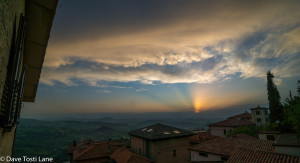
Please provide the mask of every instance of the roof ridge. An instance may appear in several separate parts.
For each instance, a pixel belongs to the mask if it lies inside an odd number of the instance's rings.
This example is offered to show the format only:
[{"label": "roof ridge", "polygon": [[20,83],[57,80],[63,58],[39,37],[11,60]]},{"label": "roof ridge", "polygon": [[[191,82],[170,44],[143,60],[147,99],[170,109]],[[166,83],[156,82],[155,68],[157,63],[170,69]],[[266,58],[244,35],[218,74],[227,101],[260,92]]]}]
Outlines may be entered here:
[{"label": "roof ridge", "polygon": [[94,144],[92,144],[87,147],[81,152],[79,152],[79,156],[74,159],[79,159],[84,156],[87,152],[94,148],[95,148],[96,145]]}]

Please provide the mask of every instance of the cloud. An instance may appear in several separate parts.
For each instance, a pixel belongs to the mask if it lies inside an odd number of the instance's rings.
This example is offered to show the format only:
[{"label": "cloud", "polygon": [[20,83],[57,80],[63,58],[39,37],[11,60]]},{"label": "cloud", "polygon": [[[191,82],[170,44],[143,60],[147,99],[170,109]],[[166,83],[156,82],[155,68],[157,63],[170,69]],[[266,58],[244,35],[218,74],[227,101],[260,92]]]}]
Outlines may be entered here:
[{"label": "cloud", "polygon": [[[211,71],[218,68],[217,63],[209,70],[207,69],[207,65],[206,61],[202,61],[197,63],[180,63],[177,65],[167,65],[149,64],[145,64],[141,66],[135,67],[128,67],[108,65],[100,64],[96,62],[84,61],[78,61],[71,64],[56,68],[50,67],[44,67],[42,75],[41,82],[51,85],[55,84],[55,80],[65,84],[69,86],[74,86],[79,85],[72,79],[76,79],[86,83],[91,86],[100,87],[112,87],[121,88],[117,86],[111,86],[103,85],[99,84],[99,81],[107,81],[130,82],[139,81],[146,84],[151,84],[156,81],[163,83],[192,83],[196,82],[203,83],[208,83],[216,80],[217,78],[212,75]],[[89,63],[89,65],[78,63],[79,62],[85,62]]]},{"label": "cloud", "polygon": [[104,90],[103,93],[110,93],[112,92],[108,90]]},{"label": "cloud", "polygon": [[[300,68],[299,64],[300,40],[299,1],[284,2],[278,1],[267,2],[255,1],[248,3],[237,1],[217,1],[206,2],[192,1],[186,2],[176,1],[172,3],[151,1],[146,3],[138,2],[131,6],[126,4],[119,10],[113,9],[114,13],[107,10],[94,11],[92,15],[88,15],[90,11],[79,16],[92,16],[91,20],[82,18],[83,22],[78,21],[68,15],[72,29],[62,22],[64,14],[58,11],[58,22],[67,27],[54,25],[54,38],[50,41],[40,82],[51,85],[58,81],[70,86],[78,85],[75,80],[80,80],[92,86],[101,87],[100,81],[139,82],[147,84],[152,84],[157,81],[163,83],[208,83],[227,80],[234,74],[240,74],[241,79],[255,77],[264,78],[267,71],[271,70],[280,78],[290,77],[300,75],[296,70]],[[110,6],[114,4],[102,4]],[[95,14],[99,16],[96,20]],[[66,6],[66,11],[70,10]],[[107,17],[103,16],[105,12]],[[95,1],[91,3],[99,3]],[[98,21],[98,19],[106,22]],[[131,8],[132,10],[125,10]]]},{"label": "cloud", "polygon": [[142,88],[140,89],[135,90],[138,92],[147,91],[149,89]]}]

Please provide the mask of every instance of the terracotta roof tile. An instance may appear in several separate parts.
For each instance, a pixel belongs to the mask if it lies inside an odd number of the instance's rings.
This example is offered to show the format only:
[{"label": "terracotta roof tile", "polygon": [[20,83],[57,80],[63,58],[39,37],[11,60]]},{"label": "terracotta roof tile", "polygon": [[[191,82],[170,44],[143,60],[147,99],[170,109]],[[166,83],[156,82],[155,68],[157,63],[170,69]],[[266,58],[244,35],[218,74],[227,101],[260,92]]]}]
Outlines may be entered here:
[{"label": "terracotta roof tile", "polygon": [[91,144],[88,146],[84,148],[79,148],[74,151],[73,152],[73,160],[85,160],[97,158],[109,158],[111,153],[117,150],[120,146],[112,144],[108,142],[101,142],[99,143],[95,143]]},{"label": "terracotta roof tile", "polygon": [[239,148],[253,149],[257,150],[270,151],[274,151],[274,147],[272,145],[272,141],[262,140],[249,136],[245,134],[241,134],[236,136],[230,137],[225,137],[211,140],[207,141],[204,142],[199,145],[189,148],[192,150],[210,153],[227,156],[230,156],[234,150],[234,149]]},{"label": "terracotta roof tile", "polygon": [[77,143],[75,147],[73,143],[69,145],[67,150],[67,154],[71,154],[74,152],[72,151],[78,150],[82,150],[93,144],[97,143],[108,142],[112,145],[117,146],[128,146],[130,145],[130,141],[127,139],[120,139],[116,140],[102,141],[87,140],[80,142]]},{"label": "terracotta roof tile", "polygon": [[215,139],[220,137],[218,136],[212,135],[207,132],[198,132],[196,133],[190,138],[190,142],[195,143],[199,143],[210,140]]},{"label": "terracotta roof tile", "polygon": [[78,149],[84,149],[91,145],[91,144],[96,143],[96,141],[90,140],[87,140],[80,142],[76,144],[76,145],[75,147],[73,143],[68,146],[67,153],[69,154],[74,153],[72,152]]},{"label": "terracotta roof tile", "polygon": [[249,120],[234,118],[230,119],[229,119],[222,121],[221,121],[207,125],[209,126],[212,127],[210,126],[221,127],[238,127],[252,125],[252,122]]},{"label": "terracotta roof tile", "polygon": [[228,163],[254,163],[263,162],[282,163],[300,163],[300,157],[298,156],[293,156],[285,154],[270,152],[255,150],[241,148],[236,148],[227,162]]},{"label": "terracotta roof tile", "polygon": [[252,118],[251,113],[248,113],[247,111],[244,113],[233,116],[232,116],[227,119],[236,119],[234,118],[246,119],[251,120]]},{"label": "terracotta roof tile", "polygon": [[119,148],[119,149],[115,151],[115,152],[111,154],[111,158],[118,163],[151,163],[154,161],[149,160],[149,159],[142,156],[136,154],[132,152],[125,148]]}]

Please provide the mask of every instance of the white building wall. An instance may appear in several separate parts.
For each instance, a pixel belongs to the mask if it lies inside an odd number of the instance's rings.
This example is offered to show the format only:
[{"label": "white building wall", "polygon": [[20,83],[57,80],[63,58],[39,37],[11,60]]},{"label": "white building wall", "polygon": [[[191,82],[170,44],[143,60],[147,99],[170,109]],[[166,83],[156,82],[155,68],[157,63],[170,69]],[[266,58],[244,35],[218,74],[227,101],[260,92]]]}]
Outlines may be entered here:
[{"label": "white building wall", "polygon": [[[222,137],[226,137],[226,135],[227,134],[231,131],[235,130],[234,129],[233,127],[219,127],[211,126],[210,129],[210,134],[213,135]],[[226,130],[226,134],[225,135],[224,132],[224,130]]]},{"label": "white building wall", "polygon": [[[252,121],[256,126],[264,126],[269,123],[269,116],[268,109],[266,108],[258,108],[256,109],[251,109]],[[257,120],[260,119],[260,122]],[[259,114],[256,113],[259,112]]]}]

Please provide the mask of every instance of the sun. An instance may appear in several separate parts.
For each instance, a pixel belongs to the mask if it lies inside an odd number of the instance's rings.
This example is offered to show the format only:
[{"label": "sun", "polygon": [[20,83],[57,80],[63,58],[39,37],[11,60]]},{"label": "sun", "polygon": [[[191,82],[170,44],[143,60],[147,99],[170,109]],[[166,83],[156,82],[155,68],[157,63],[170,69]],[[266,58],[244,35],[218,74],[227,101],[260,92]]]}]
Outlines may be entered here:
[{"label": "sun", "polygon": [[202,102],[199,100],[194,100],[194,111],[195,113],[199,113],[201,109],[202,105]]}]

